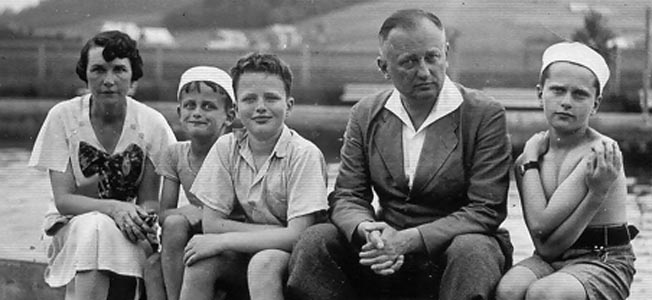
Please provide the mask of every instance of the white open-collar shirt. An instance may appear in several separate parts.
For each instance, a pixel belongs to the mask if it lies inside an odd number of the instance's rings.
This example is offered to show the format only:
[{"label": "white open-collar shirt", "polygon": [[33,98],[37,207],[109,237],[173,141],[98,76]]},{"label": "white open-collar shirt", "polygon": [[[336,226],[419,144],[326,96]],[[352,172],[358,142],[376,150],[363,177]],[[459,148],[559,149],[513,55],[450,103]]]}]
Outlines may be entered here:
[{"label": "white open-collar shirt", "polygon": [[403,164],[405,173],[410,188],[411,188],[425,139],[426,135],[425,128],[434,123],[455,110],[462,104],[463,98],[459,90],[453,82],[446,76],[438,98],[426,119],[419,128],[415,128],[405,108],[402,103],[399,90],[395,89],[390,96],[384,107],[398,117],[403,122],[402,129]]}]

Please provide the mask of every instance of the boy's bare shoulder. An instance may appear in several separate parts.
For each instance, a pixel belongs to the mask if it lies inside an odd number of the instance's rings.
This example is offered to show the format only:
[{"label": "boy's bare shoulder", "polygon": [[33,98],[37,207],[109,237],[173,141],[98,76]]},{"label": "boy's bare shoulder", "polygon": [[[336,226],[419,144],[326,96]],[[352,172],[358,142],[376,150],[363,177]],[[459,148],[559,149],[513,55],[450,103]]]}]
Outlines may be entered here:
[{"label": "boy's bare shoulder", "polygon": [[582,143],[575,148],[572,152],[578,155],[582,156],[591,153],[592,149],[602,149],[605,144],[609,145],[613,143],[617,143],[614,139],[599,132],[594,129],[590,128],[589,129],[588,139],[583,143]]},{"label": "boy's bare shoulder", "polygon": [[602,143],[604,142],[608,144],[613,143],[617,143],[615,140],[608,136],[601,133],[594,129],[590,128],[589,127],[590,133],[590,142],[591,146],[598,146]]}]

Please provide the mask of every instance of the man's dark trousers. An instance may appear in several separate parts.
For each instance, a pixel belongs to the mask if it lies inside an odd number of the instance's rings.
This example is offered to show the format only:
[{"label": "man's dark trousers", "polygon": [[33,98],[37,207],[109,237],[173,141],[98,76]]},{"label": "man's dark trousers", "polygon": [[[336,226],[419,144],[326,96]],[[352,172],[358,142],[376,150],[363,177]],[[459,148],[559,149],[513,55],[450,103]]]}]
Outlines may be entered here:
[{"label": "man's dark trousers", "polygon": [[505,268],[505,257],[496,239],[491,236],[480,234],[466,234],[455,237],[446,250],[435,257],[429,257],[425,254],[421,255],[406,255],[404,264],[397,273],[389,276],[376,275],[367,267],[359,264],[358,250],[354,249],[333,224],[325,223],[310,227],[301,236],[294,248],[290,262],[287,295],[289,299],[299,300],[376,299],[383,296],[408,296],[412,299],[492,299],[494,290]]}]

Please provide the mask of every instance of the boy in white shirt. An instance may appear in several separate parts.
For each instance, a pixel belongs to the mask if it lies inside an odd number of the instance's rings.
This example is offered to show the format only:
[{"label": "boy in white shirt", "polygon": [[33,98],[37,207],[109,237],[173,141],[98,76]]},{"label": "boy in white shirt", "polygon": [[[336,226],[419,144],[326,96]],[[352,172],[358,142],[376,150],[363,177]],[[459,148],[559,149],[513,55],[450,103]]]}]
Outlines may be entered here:
[{"label": "boy in white shirt", "polygon": [[[285,120],[295,101],[290,95],[292,75],[288,66],[275,55],[253,53],[240,59],[231,70],[236,96],[236,112],[245,129],[220,137],[211,150],[198,174],[191,190],[204,204],[203,217],[204,234],[193,237],[186,248],[185,257],[186,267],[180,299],[212,299],[215,288],[224,289],[233,296],[245,296],[248,289],[251,299],[283,299],[283,284],[292,247],[301,232],[316,222],[321,212],[327,210],[325,161],[321,152],[315,145],[302,137],[285,125]],[[239,204],[243,208],[246,222],[228,220],[228,216]]]}]

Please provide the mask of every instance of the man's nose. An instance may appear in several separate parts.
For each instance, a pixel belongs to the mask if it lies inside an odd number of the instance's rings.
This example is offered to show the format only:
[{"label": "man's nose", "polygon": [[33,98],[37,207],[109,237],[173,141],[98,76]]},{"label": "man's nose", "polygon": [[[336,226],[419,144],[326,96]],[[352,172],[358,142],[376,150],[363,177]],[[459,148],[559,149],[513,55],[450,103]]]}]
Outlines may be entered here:
[{"label": "man's nose", "polygon": [[420,58],[418,63],[417,70],[417,74],[418,76],[427,77],[430,73],[430,67],[428,63],[426,62],[424,58]]}]

